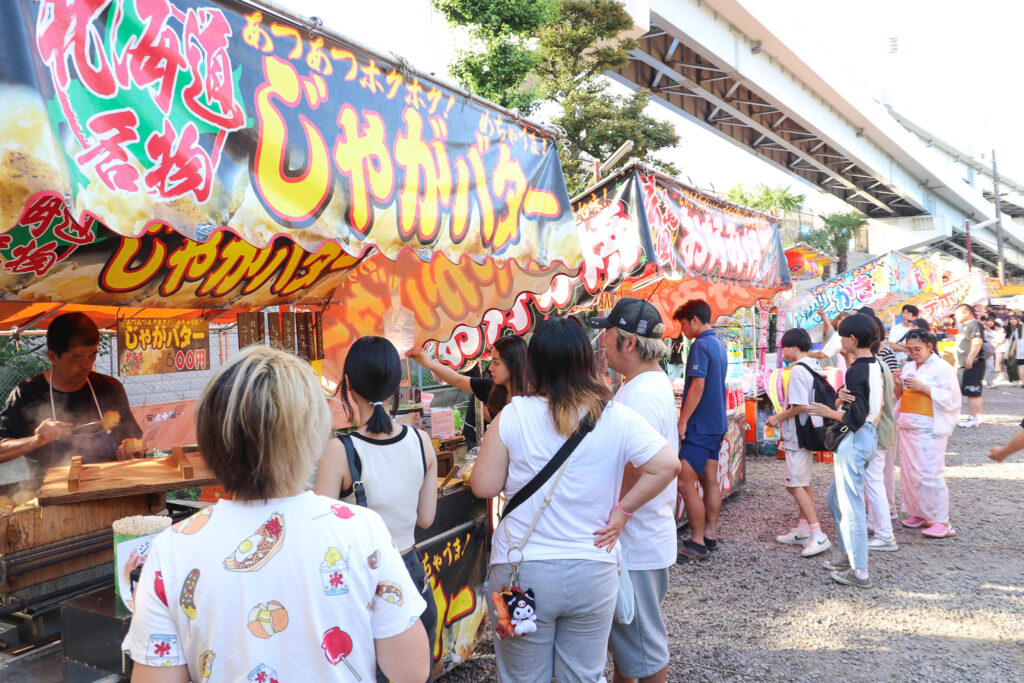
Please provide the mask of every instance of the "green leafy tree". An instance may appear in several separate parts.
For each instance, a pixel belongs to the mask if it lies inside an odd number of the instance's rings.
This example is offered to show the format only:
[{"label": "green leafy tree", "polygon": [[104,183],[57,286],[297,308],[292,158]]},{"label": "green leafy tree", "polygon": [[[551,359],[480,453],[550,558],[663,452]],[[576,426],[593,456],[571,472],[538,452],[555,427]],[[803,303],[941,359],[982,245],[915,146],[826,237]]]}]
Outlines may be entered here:
[{"label": "green leafy tree", "polygon": [[729,202],[739,205],[753,208],[754,199],[751,193],[747,191],[742,183],[737,183],[726,190],[725,197]]},{"label": "green leafy tree", "polygon": [[836,257],[836,274],[843,274],[848,268],[848,254],[850,241],[856,236],[858,230],[867,224],[868,220],[864,215],[854,211],[829,214],[822,216],[823,228],[810,233],[805,240],[811,246]]},{"label": "green leafy tree", "polygon": [[506,107],[514,107],[525,113],[533,112],[544,101],[556,103],[560,110],[551,121],[567,133],[559,152],[570,193],[582,192],[592,181],[592,167],[579,158],[584,154],[603,161],[629,139],[635,144],[631,155],[667,173],[676,173],[678,169],[655,158],[652,153],[679,143],[673,126],[646,115],[647,93],[642,91],[622,97],[609,92],[604,72],[625,65],[637,42],[619,35],[633,26],[632,19],[618,0],[437,0],[433,4],[452,24],[467,27],[479,45],[477,50],[460,53],[450,70],[463,86]]},{"label": "green leafy tree", "polygon": [[779,217],[785,214],[798,212],[802,209],[806,200],[806,195],[793,193],[790,186],[770,187],[762,183],[752,192],[746,190],[741,182],[728,189],[725,196],[728,201],[738,204]]},{"label": "green leafy tree", "polygon": [[467,28],[479,49],[458,51],[456,60],[450,67],[451,74],[467,89],[506,108],[518,110],[524,114],[531,114],[544,96],[536,82],[527,81],[538,64],[534,36],[557,16],[558,5],[556,0],[539,0],[528,2],[521,0],[434,0],[434,6],[451,24]]},{"label": "green leafy tree", "polygon": [[50,369],[50,364],[46,356],[46,340],[44,336],[24,338],[7,337],[0,340],[0,403],[6,400],[8,394],[20,382]]}]

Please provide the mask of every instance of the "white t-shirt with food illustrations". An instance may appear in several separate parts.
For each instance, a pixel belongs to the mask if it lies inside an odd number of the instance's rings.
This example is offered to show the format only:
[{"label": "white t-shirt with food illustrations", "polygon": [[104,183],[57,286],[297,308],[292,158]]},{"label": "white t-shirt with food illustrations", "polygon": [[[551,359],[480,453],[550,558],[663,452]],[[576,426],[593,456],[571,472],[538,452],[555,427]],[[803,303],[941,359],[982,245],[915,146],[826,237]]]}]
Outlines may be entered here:
[{"label": "white t-shirt with food illustrations", "polygon": [[[622,530],[619,540],[626,552],[627,567],[631,570],[653,570],[673,566],[677,557],[676,526],[674,514],[677,492],[677,483],[673,480],[661,493],[635,511]],[[677,411],[671,382],[666,374],[660,370],[641,373],[621,386],[614,398],[616,402],[626,405],[637,413],[670,443],[678,442]]]},{"label": "white t-shirt with food illustrations", "polygon": [[[813,403],[813,376],[807,367],[819,375],[823,374],[823,370],[818,360],[808,357],[804,357],[790,367],[787,388],[787,406],[805,406]],[[800,420],[803,425],[810,418],[815,426],[820,426],[824,423],[821,418],[809,416],[806,412],[793,419],[789,419],[782,422],[780,430],[780,447],[787,451],[800,449],[796,429],[796,421]]]},{"label": "white t-shirt with food illustrations", "polygon": [[138,663],[153,666],[187,665],[192,682],[203,683],[222,681],[269,683],[273,681],[373,681],[377,664],[373,640],[403,634],[426,608],[381,518],[373,511],[307,492],[293,497],[255,502],[220,501],[156,536],[135,594],[135,612],[122,648]]}]

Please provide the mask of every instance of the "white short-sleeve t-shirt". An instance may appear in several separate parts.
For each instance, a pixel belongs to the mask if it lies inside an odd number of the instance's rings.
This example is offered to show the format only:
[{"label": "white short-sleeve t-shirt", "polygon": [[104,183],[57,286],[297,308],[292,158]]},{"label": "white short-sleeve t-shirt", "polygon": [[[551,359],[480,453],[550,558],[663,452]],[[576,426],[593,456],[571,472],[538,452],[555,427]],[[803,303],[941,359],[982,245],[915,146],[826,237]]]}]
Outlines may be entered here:
[{"label": "white short-sleeve t-shirt", "polygon": [[[676,526],[674,514],[677,492],[676,482],[672,481],[653,499],[635,511],[621,532],[620,541],[627,554],[627,567],[632,570],[646,570],[661,569],[673,565],[677,557]],[[678,442],[677,413],[671,382],[666,374],[660,370],[642,373],[622,385],[613,400],[632,409],[648,422],[668,443]]]},{"label": "white short-sleeve t-shirt", "polygon": [[160,534],[154,541],[135,594],[136,610],[122,647],[136,662],[152,666],[187,665],[192,681],[324,681],[375,680],[376,661],[373,639],[393,637],[409,629],[426,607],[380,517],[372,511],[308,492],[293,497],[262,502],[221,501]]},{"label": "white short-sleeve t-shirt", "polygon": [[[787,389],[787,402],[788,406],[802,405],[810,405],[813,401],[813,376],[807,367],[798,367],[802,365],[807,366],[816,373],[822,374],[823,370],[817,360],[806,356],[790,368]],[[783,421],[781,428],[781,447],[785,450],[796,450],[800,448],[796,432],[796,420],[800,420],[800,424],[805,424],[809,416],[805,412],[795,418]],[[820,418],[813,418],[817,427],[823,423]]]},{"label": "white short-sleeve t-shirt", "polygon": [[[606,526],[620,491],[624,466],[627,461],[640,467],[666,445],[666,441],[639,415],[628,407],[610,401],[593,431],[586,435],[567,460],[566,470],[552,498],[524,548],[525,560],[580,559],[613,563],[618,561],[618,551],[607,552],[594,546],[594,532]],[[499,435],[509,452],[509,467],[504,492],[508,499],[529,482],[555,454],[567,438],[557,433],[548,412],[547,400],[540,397],[514,397],[500,414]],[[520,543],[554,481],[553,475],[543,486],[497,526],[493,536],[491,564],[508,563],[508,544],[505,532],[506,525],[514,543]]]},{"label": "white short-sleeve t-shirt", "polygon": [[[913,329],[917,329],[915,326],[902,323],[892,325],[888,338],[888,341],[892,343],[902,343],[903,339],[908,332]],[[908,357],[906,353],[902,352],[895,352],[897,359],[901,364],[906,361]]]}]

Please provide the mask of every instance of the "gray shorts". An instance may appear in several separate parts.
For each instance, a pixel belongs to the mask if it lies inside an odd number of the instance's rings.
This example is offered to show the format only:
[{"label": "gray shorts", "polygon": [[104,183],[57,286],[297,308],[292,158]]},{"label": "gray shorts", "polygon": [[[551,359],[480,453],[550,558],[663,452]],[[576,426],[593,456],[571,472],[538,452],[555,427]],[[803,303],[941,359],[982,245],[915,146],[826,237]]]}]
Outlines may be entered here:
[{"label": "gray shorts", "polygon": [[651,570],[630,570],[629,575],[633,585],[636,604],[636,614],[632,624],[623,625],[613,621],[609,645],[615,665],[625,678],[641,678],[653,675],[668,665],[669,655],[667,629],[661,611],[661,605],[667,592],[669,581],[669,568]]}]

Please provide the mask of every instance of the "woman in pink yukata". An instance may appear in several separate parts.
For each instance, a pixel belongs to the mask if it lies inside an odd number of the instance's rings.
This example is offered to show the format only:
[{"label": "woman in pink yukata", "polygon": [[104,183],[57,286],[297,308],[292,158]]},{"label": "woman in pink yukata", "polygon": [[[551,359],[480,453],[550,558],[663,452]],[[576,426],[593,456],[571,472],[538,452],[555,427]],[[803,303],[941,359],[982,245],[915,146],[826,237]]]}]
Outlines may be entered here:
[{"label": "woman in pink yukata", "polygon": [[903,388],[897,408],[898,413],[896,421],[901,470],[902,510],[911,516],[901,522],[907,528],[920,528],[924,536],[935,538],[951,537],[957,534],[949,522],[949,496],[944,474],[945,454],[948,436],[952,433],[960,412],[962,398],[956,373],[952,366],[935,353],[936,336],[922,330],[910,330],[904,342],[912,362],[903,368]]}]

